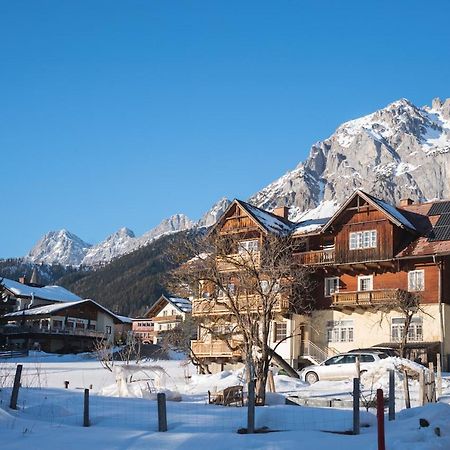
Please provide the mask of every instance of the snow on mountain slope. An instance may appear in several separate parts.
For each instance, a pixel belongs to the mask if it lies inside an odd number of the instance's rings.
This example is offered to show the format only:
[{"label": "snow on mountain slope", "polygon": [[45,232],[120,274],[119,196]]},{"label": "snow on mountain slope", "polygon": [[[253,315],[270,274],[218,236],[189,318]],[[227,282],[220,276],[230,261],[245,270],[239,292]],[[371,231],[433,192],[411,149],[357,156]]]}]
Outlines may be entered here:
[{"label": "snow on mountain slope", "polygon": [[90,266],[108,262],[116,257],[128,252],[135,247],[134,244],[136,240],[133,232],[127,228],[124,227],[107,237],[105,240],[89,249],[81,262],[84,265]]},{"label": "snow on mountain slope", "polygon": [[[401,198],[409,197],[421,201],[439,198],[450,198],[450,100],[433,99],[432,106],[417,107],[405,99],[401,99],[369,115],[344,123],[328,138],[313,145],[308,158],[293,170],[287,173],[251,197],[249,202],[264,209],[271,210],[276,206],[290,206],[290,219],[295,222],[315,220],[332,215],[343,201],[356,189],[360,188],[378,197],[395,204]],[[117,257],[147,244],[163,235],[195,227],[212,226],[231,202],[223,197],[197,222],[193,222],[183,214],[174,215],[140,237],[135,237],[130,230],[122,229],[110,236],[104,241],[92,247],[76,236],[64,230],[47,234],[33,249],[27,257],[34,262],[95,265],[106,263]]]},{"label": "snow on mountain slope", "polygon": [[65,229],[57,231],[52,231],[43,236],[31,250],[26,258],[32,262],[40,262],[48,264],[78,265],[92,245],[85,242],[77,236]]},{"label": "snow on mountain slope", "polygon": [[342,124],[331,137],[312,145],[308,159],[254,195],[249,201],[260,207],[268,209],[284,205],[291,206],[290,217],[294,220],[300,220],[302,212],[318,208],[327,208],[331,202],[341,204],[356,188],[360,188],[392,203],[396,203],[400,198],[409,197],[415,200],[427,200],[450,197],[450,99],[444,100],[434,99],[431,107],[418,108],[406,99],[401,99],[374,113]]}]

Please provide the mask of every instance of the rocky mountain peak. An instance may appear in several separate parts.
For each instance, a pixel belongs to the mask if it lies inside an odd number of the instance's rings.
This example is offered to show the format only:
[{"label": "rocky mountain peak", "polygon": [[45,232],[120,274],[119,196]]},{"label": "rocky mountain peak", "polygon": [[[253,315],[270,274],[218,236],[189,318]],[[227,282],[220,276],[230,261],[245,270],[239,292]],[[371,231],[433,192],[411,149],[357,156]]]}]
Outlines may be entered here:
[{"label": "rocky mountain peak", "polygon": [[283,205],[293,206],[291,216],[300,217],[301,213],[323,206],[324,202],[342,203],[357,187],[394,203],[405,196],[418,200],[425,200],[450,197],[450,121],[446,116],[446,108],[450,104],[450,100],[434,100],[432,108],[427,107],[419,108],[406,99],[400,99],[369,115],[344,123],[328,138],[313,145],[306,161],[254,195],[250,201],[261,207],[268,209]]},{"label": "rocky mountain peak", "polygon": [[32,262],[40,262],[48,264],[77,265],[81,262],[91,245],[85,242],[80,238],[66,229],[62,229],[57,231],[52,231],[43,236],[31,250],[26,258]]}]

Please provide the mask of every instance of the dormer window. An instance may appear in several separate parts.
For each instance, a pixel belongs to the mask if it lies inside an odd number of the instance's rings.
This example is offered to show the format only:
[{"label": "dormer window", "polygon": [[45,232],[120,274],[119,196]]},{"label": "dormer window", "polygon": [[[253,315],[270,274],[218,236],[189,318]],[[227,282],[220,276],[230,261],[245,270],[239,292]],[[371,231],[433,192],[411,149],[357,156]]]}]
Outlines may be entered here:
[{"label": "dormer window", "polygon": [[239,254],[246,254],[254,252],[257,252],[259,249],[259,242],[258,238],[253,240],[249,240],[241,241],[238,244],[238,250]]},{"label": "dormer window", "polygon": [[352,250],[371,248],[377,248],[377,230],[369,230],[367,231],[353,232],[349,233],[349,249]]}]

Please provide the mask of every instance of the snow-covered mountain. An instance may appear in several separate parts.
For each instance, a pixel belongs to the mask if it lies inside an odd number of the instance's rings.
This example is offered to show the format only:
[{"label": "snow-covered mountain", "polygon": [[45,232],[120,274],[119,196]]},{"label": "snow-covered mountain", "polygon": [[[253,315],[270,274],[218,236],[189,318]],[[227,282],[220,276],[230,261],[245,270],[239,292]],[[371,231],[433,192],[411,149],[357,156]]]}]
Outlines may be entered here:
[{"label": "snow-covered mountain", "polygon": [[[290,206],[290,219],[296,221],[331,216],[338,207],[357,187],[393,203],[407,197],[421,201],[439,198],[450,198],[450,100],[434,99],[431,106],[417,107],[405,99],[400,99],[384,108],[366,116],[344,123],[328,138],[313,145],[305,162],[300,163],[297,167],[252,196],[249,201],[257,206],[270,210],[278,206]],[[123,228],[93,247],[66,230],[49,233],[40,240],[28,255],[29,261],[92,266],[106,263],[119,256],[128,253],[153,241],[166,234],[193,228],[212,226],[229,205],[231,201],[223,197],[196,223],[181,213],[164,220],[156,227],[139,237],[135,237],[131,230]]]},{"label": "snow-covered mountain", "polygon": [[137,238],[129,228],[122,228],[109,236],[103,241],[95,245],[86,244],[76,235],[65,230],[55,231],[46,234],[33,248],[26,257],[27,261],[34,263],[93,266],[105,264],[117,257],[131,252],[165,235],[193,228],[197,226],[209,226],[217,220],[231,202],[224,198],[218,202],[197,222],[193,222],[185,214],[176,214],[164,220],[157,226]]},{"label": "snow-covered mountain", "polygon": [[50,264],[78,265],[92,245],[87,243],[79,237],[65,229],[57,231],[52,231],[43,236],[31,250],[27,256],[28,261]]},{"label": "snow-covered mountain", "polygon": [[94,246],[88,249],[85,255],[81,260],[79,264],[81,263],[88,266],[96,265],[110,261],[116,257],[128,252],[132,250],[134,246],[134,242],[136,241],[134,233],[129,229],[124,227],[107,237],[105,240]]},{"label": "snow-covered mountain", "polygon": [[215,204],[213,206],[208,212],[204,214],[202,218],[198,221],[197,225],[200,227],[208,227],[212,225],[219,219],[229,206],[231,201],[224,197]]},{"label": "snow-covered mountain", "polygon": [[357,188],[365,190],[388,201],[395,203],[401,198],[409,197],[415,200],[427,200],[450,197],[450,98],[444,101],[434,99],[431,107],[417,107],[405,99],[401,99],[380,110],[361,118],[344,123],[329,138],[312,145],[308,159],[254,195],[249,201],[263,208],[268,209],[284,205],[291,206],[290,218],[298,221],[306,211],[314,209],[323,213],[331,211]]}]

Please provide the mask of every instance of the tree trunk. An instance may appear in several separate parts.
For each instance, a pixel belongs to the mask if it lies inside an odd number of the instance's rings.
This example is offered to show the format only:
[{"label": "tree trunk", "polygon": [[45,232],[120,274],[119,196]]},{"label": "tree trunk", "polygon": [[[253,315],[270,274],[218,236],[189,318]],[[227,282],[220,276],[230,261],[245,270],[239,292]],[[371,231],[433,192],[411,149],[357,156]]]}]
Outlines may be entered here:
[{"label": "tree trunk", "polygon": [[268,350],[269,354],[274,362],[280,367],[284,370],[285,370],[288,375],[289,376],[295,378],[300,378],[298,373],[277,353],[272,349],[270,347]]}]

